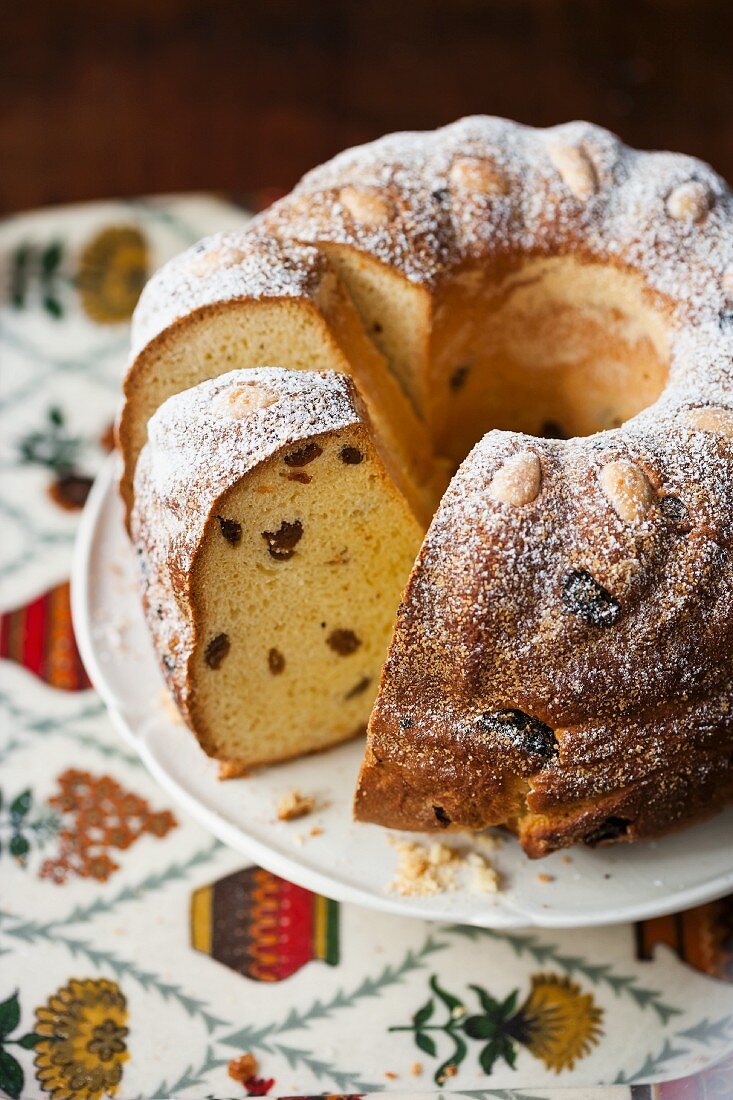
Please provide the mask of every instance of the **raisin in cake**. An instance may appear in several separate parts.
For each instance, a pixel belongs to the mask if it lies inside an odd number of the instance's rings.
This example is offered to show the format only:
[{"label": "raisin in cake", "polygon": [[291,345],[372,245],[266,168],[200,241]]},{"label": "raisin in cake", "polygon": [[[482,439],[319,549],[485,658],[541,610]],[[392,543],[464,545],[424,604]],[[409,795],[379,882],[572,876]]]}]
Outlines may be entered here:
[{"label": "raisin in cake", "polygon": [[421,542],[422,527],[397,489],[380,456],[366,410],[346,375],[264,369],[233,372],[168,399],[152,418],[137,468],[131,533],[143,567],[145,611],[163,671],[183,716],[207,752],[221,761],[228,773],[327,747],[365,730],[404,580]]}]

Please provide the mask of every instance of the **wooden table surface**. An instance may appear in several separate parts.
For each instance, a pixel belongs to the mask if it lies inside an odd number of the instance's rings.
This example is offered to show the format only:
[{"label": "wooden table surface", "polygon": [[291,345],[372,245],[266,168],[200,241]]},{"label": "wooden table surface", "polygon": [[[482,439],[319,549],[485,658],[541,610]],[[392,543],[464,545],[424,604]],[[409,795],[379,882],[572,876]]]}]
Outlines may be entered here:
[{"label": "wooden table surface", "polygon": [[709,159],[727,178],[733,178],[733,82],[731,78],[732,4],[713,0],[370,0],[361,3],[314,0],[108,0],[103,6],[80,0],[27,2],[6,6],[0,49],[0,213],[88,198],[202,188],[238,192],[291,186],[303,171],[344,147],[393,129],[431,127],[470,112],[496,113],[540,125],[584,116],[612,128],[633,145],[680,149]]}]

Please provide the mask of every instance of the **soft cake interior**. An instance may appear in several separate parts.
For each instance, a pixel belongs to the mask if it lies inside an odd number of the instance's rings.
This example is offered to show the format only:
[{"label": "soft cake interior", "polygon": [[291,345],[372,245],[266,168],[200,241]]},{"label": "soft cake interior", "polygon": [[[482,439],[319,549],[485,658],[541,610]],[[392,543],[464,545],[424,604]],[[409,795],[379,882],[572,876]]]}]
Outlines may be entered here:
[{"label": "soft cake interior", "polygon": [[434,427],[438,451],[457,463],[491,427],[542,436],[569,438],[615,428],[655,401],[665,385],[668,371],[669,344],[666,315],[650,301],[640,278],[610,265],[582,262],[570,256],[527,260],[504,269],[468,269],[456,275],[438,297],[432,334],[428,416]]},{"label": "soft cake interior", "polygon": [[192,602],[199,627],[194,655],[191,709],[208,752],[246,767],[318,750],[362,731],[371,711],[401,592],[423,535],[419,524],[406,511],[363,428],[354,427],[315,437],[283,452],[240,480],[219,500],[194,567]]},{"label": "soft cake interior", "polygon": [[303,299],[261,301],[245,299],[205,312],[202,316],[174,327],[145,350],[126,381],[127,400],[120,423],[120,436],[126,455],[126,472],[122,482],[123,497],[132,505],[132,478],[139,451],[145,443],[148,419],[168,397],[234,369],[248,369],[275,362],[296,370],[332,370],[353,376],[367,405],[389,472],[414,509],[428,523],[444,485],[444,477],[434,475],[428,437],[380,353],[367,336],[353,302],[332,271],[322,277],[315,300]]}]

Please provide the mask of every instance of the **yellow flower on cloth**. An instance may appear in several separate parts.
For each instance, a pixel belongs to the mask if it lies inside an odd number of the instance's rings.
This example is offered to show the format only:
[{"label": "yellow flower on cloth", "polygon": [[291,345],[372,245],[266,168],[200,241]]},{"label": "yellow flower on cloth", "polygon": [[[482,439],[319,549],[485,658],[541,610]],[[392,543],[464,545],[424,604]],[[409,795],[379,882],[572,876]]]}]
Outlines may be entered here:
[{"label": "yellow flower on cloth", "polygon": [[101,324],[123,323],[129,320],[148,276],[149,254],[146,239],[136,226],[113,226],[100,231],[84,248],[80,257],[76,281],[84,311],[94,321]]},{"label": "yellow flower on cloth", "polygon": [[[514,1069],[520,1045],[556,1073],[573,1068],[576,1061],[589,1053],[602,1034],[603,1010],[596,1005],[592,994],[582,992],[581,988],[567,977],[554,974],[534,974],[531,979],[531,989],[523,1003],[519,1005],[519,989],[514,989],[501,1001],[484,988],[473,984],[469,986],[471,997],[478,1001],[479,1011],[471,1012],[464,1000],[445,989],[434,974],[428,982],[433,996],[413,1014],[411,1024],[389,1027],[390,1032],[411,1032],[418,1049],[432,1057],[443,1058],[449,1041],[448,1056],[434,1073],[434,1082],[442,1086],[447,1078],[455,1076],[469,1052],[467,1040],[482,1044],[477,1051],[479,1064],[485,1075],[493,1074],[496,1064],[503,1062]],[[436,1019],[436,1001],[442,1003],[444,1020]]]},{"label": "yellow flower on cloth", "polygon": [[550,974],[534,974],[531,991],[512,1022],[512,1033],[534,1056],[542,1060],[548,1068],[558,1073],[565,1069],[573,1069],[576,1060],[583,1057],[599,1041],[602,1012],[595,1004],[592,995],[583,993],[579,986],[566,977]]},{"label": "yellow flower on cloth", "polygon": [[72,980],[52,995],[46,1005],[36,1009],[36,1033],[42,1037],[35,1047],[36,1076],[43,1090],[49,1093],[53,1100],[99,1100],[104,1094],[115,1095],[122,1076],[122,1065],[129,1057],[125,1040],[128,1033],[126,999],[116,983],[108,980]]}]

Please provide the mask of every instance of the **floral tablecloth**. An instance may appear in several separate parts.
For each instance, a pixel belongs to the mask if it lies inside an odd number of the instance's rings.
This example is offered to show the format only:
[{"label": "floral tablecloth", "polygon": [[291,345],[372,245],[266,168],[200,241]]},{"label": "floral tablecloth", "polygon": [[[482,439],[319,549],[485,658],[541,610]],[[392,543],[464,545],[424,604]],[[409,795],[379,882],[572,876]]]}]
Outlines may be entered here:
[{"label": "floral tablecloth", "polygon": [[4,222],[0,233],[0,1095],[59,1100],[271,1096],[378,1091],[426,1094],[451,1091],[528,1100],[583,1085],[578,1097],[733,1097],[733,897],[669,918],[586,932],[498,932],[396,919],[337,904],[277,878],[220,845],[171,804],[113,730],[80,662],[71,627],[68,578],[75,527],[93,475],[108,449],[128,340],[127,322],[143,281],[162,260],[211,229],[243,224],[244,212],[210,196],[190,196],[45,210]]}]

